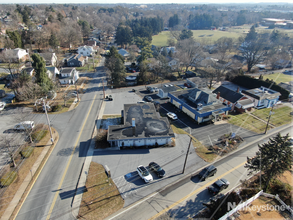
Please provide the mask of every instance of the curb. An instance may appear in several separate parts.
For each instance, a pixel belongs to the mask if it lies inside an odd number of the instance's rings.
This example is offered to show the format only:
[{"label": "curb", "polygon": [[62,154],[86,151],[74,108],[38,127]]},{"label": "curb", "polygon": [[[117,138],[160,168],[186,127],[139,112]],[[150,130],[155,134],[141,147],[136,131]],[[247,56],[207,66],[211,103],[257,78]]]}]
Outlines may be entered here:
[{"label": "curb", "polygon": [[79,180],[78,179],[77,189],[74,198],[73,197],[71,212],[74,218],[77,218],[79,211],[80,206],[82,199],[83,193],[85,188],[87,177],[87,176],[92,159],[93,154],[95,146],[94,136],[97,134],[97,131],[100,126],[101,122],[101,118],[102,118],[106,102],[102,101],[98,117],[97,118],[97,123],[96,123],[92,134],[91,141],[84,164],[83,165]]},{"label": "curb", "polygon": [[193,177],[200,171],[206,167],[210,166],[210,165],[218,162],[225,159],[226,157],[230,156],[247,147],[251,145],[256,143],[264,138],[279,132],[280,131],[284,129],[288,128],[292,126],[293,125],[289,124],[287,125],[282,127],[278,129],[273,131],[271,129],[272,132],[265,134],[261,137],[245,145],[230,153],[217,160],[212,163],[210,163],[203,167],[195,171],[194,171],[172,183],[159,189],[152,193],[142,199],[138,200],[137,202],[133,203],[128,206],[123,208],[115,213],[114,213],[106,218],[107,219],[112,219],[111,217],[112,215],[116,215],[123,212],[132,207],[135,207],[137,203],[138,204],[152,197],[158,193],[168,189],[168,188],[173,186],[176,185],[180,186],[184,184],[185,182],[189,181],[189,179]]},{"label": "curb", "polygon": [[[16,214],[13,219],[15,219],[22,206],[35,182],[36,181],[38,176],[45,165],[51,153],[49,155],[42,166],[40,166],[46,156],[52,145],[51,146],[51,141],[50,139],[47,143],[45,148],[40,155],[33,165],[31,169],[31,173],[28,173],[27,175],[18,189],[14,196],[9,205],[2,216],[1,215],[1,220],[10,219],[13,213],[16,209],[19,203],[21,205],[18,209]],[[58,131],[56,136],[55,134],[53,148],[51,152],[52,152],[58,142],[59,138],[59,136]],[[20,202],[26,190],[30,183],[32,183],[32,184],[27,194],[24,199]],[[36,178],[35,177],[34,179],[35,175],[37,175]],[[40,168],[41,170],[38,169]]]}]

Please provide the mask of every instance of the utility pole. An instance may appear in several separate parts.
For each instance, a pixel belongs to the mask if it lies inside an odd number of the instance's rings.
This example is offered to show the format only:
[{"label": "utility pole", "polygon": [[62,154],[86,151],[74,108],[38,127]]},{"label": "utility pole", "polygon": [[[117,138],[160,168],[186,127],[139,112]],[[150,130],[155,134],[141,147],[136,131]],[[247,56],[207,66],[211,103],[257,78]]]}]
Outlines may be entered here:
[{"label": "utility pole", "polygon": [[102,78],[103,92],[103,97],[105,100],[105,95],[104,82],[104,78]]},{"label": "utility pole", "polygon": [[182,174],[184,174],[186,164],[188,155],[189,153],[191,143],[192,139],[190,136],[190,140],[189,145],[187,151],[185,160],[183,169]]},{"label": "utility pole", "polygon": [[268,133],[267,132],[268,127],[271,116],[273,113],[274,112],[272,112],[275,105],[272,105],[271,111],[270,111],[267,123],[266,128],[264,134]]},{"label": "utility pole", "polygon": [[76,82],[75,85],[75,87],[77,95],[78,102],[80,100],[79,97],[77,86]]},{"label": "utility pole", "polygon": [[51,139],[52,145],[54,143],[54,139],[53,138],[51,129],[50,124],[50,123],[47,112],[47,106],[44,99],[43,100],[43,105],[44,107],[47,120],[47,121],[49,128]]}]

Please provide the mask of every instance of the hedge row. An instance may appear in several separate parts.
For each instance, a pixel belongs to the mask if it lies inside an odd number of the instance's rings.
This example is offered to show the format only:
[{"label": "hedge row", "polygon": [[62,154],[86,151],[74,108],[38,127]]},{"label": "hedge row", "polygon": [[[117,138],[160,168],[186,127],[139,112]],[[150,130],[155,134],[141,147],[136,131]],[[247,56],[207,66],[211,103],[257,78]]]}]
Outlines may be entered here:
[{"label": "hedge row", "polygon": [[234,83],[240,86],[241,86],[245,87],[249,89],[253,89],[258,88],[262,86],[268,88],[269,88],[275,91],[280,92],[281,96],[280,96],[279,100],[284,100],[288,99],[289,93],[290,95],[289,91],[288,91],[276,84],[271,82],[253,78],[249,76],[242,75],[238,75],[231,81]]},{"label": "hedge row", "polygon": [[8,173],[7,173],[1,178],[0,183],[2,187],[8,186],[15,180],[17,176],[17,172],[16,171],[12,171]]}]

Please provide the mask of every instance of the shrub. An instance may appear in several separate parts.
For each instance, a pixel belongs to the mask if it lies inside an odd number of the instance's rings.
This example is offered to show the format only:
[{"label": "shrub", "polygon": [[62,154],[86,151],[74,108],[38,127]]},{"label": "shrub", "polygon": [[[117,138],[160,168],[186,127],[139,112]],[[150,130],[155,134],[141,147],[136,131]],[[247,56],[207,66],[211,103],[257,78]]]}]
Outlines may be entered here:
[{"label": "shrub", "polygon": [[102,129],[97,133],[96,137],[96,141],[98,141],[96,142],[103,141],[107,140],[107,130]]},{"label": "shrub", "polygon": [[27,158],[33,153],[34,149],[32,146],[28,146],[24,148],[20,153],[22,156],[22,157]]},{"label": "shrub", "polygon": [[0,183],[2,187],[8,186],[15,180],[17,176],[17,172],[16,171],[12,171],[6,174],[1,178]]},{"label": "shrub", "polygon": [[40,130],[33,132],[32,136],[32,140],[35,142],[38,142],[43,139],[46,135],[48,131],[49,130]]},{"label": "shrub", "polygon": [[52,107],[52,112],[56,112],[61,110],[62,108],[63,107],[59,104]]}]

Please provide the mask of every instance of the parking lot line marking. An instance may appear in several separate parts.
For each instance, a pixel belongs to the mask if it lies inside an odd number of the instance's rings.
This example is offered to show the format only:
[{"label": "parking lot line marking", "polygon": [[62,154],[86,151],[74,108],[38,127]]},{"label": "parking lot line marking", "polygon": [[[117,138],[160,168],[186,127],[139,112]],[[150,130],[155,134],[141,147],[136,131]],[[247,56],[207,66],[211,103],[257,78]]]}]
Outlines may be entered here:
[{"label": "parking lot line marking", "polygon": [[[75,144],[74,149],[73,149],[68,162],[58,187],[57,189],[61,189],[61,187],[62,185],[68,170],[70,164],[73,157],[74,153],[79,141],[81,135],[88,118],[94,103],[96,96],[96,94],[94,97],[91,105],[87,115],[82,126]],[[46,219],[46,220],[50,219],[50,217],[53,211],[53,209],[55,205],[60,190],[57,190],[53,199],[53,201],[52,203]]]},{"label": "parking lot line marking", "polygon": [[211,184],[215,182],[218,179],[220,179],[230,173],[242,166],[246,163],[246,161],[240,164],[228,171],[218,177],[207,183],[201,187],[194,191],[190,193],[184,197],[177,201],[160,212],[150,218],[149,220],[153,220],[165,213],[190,197],[197,193],[202,191],[203,190]]}]

